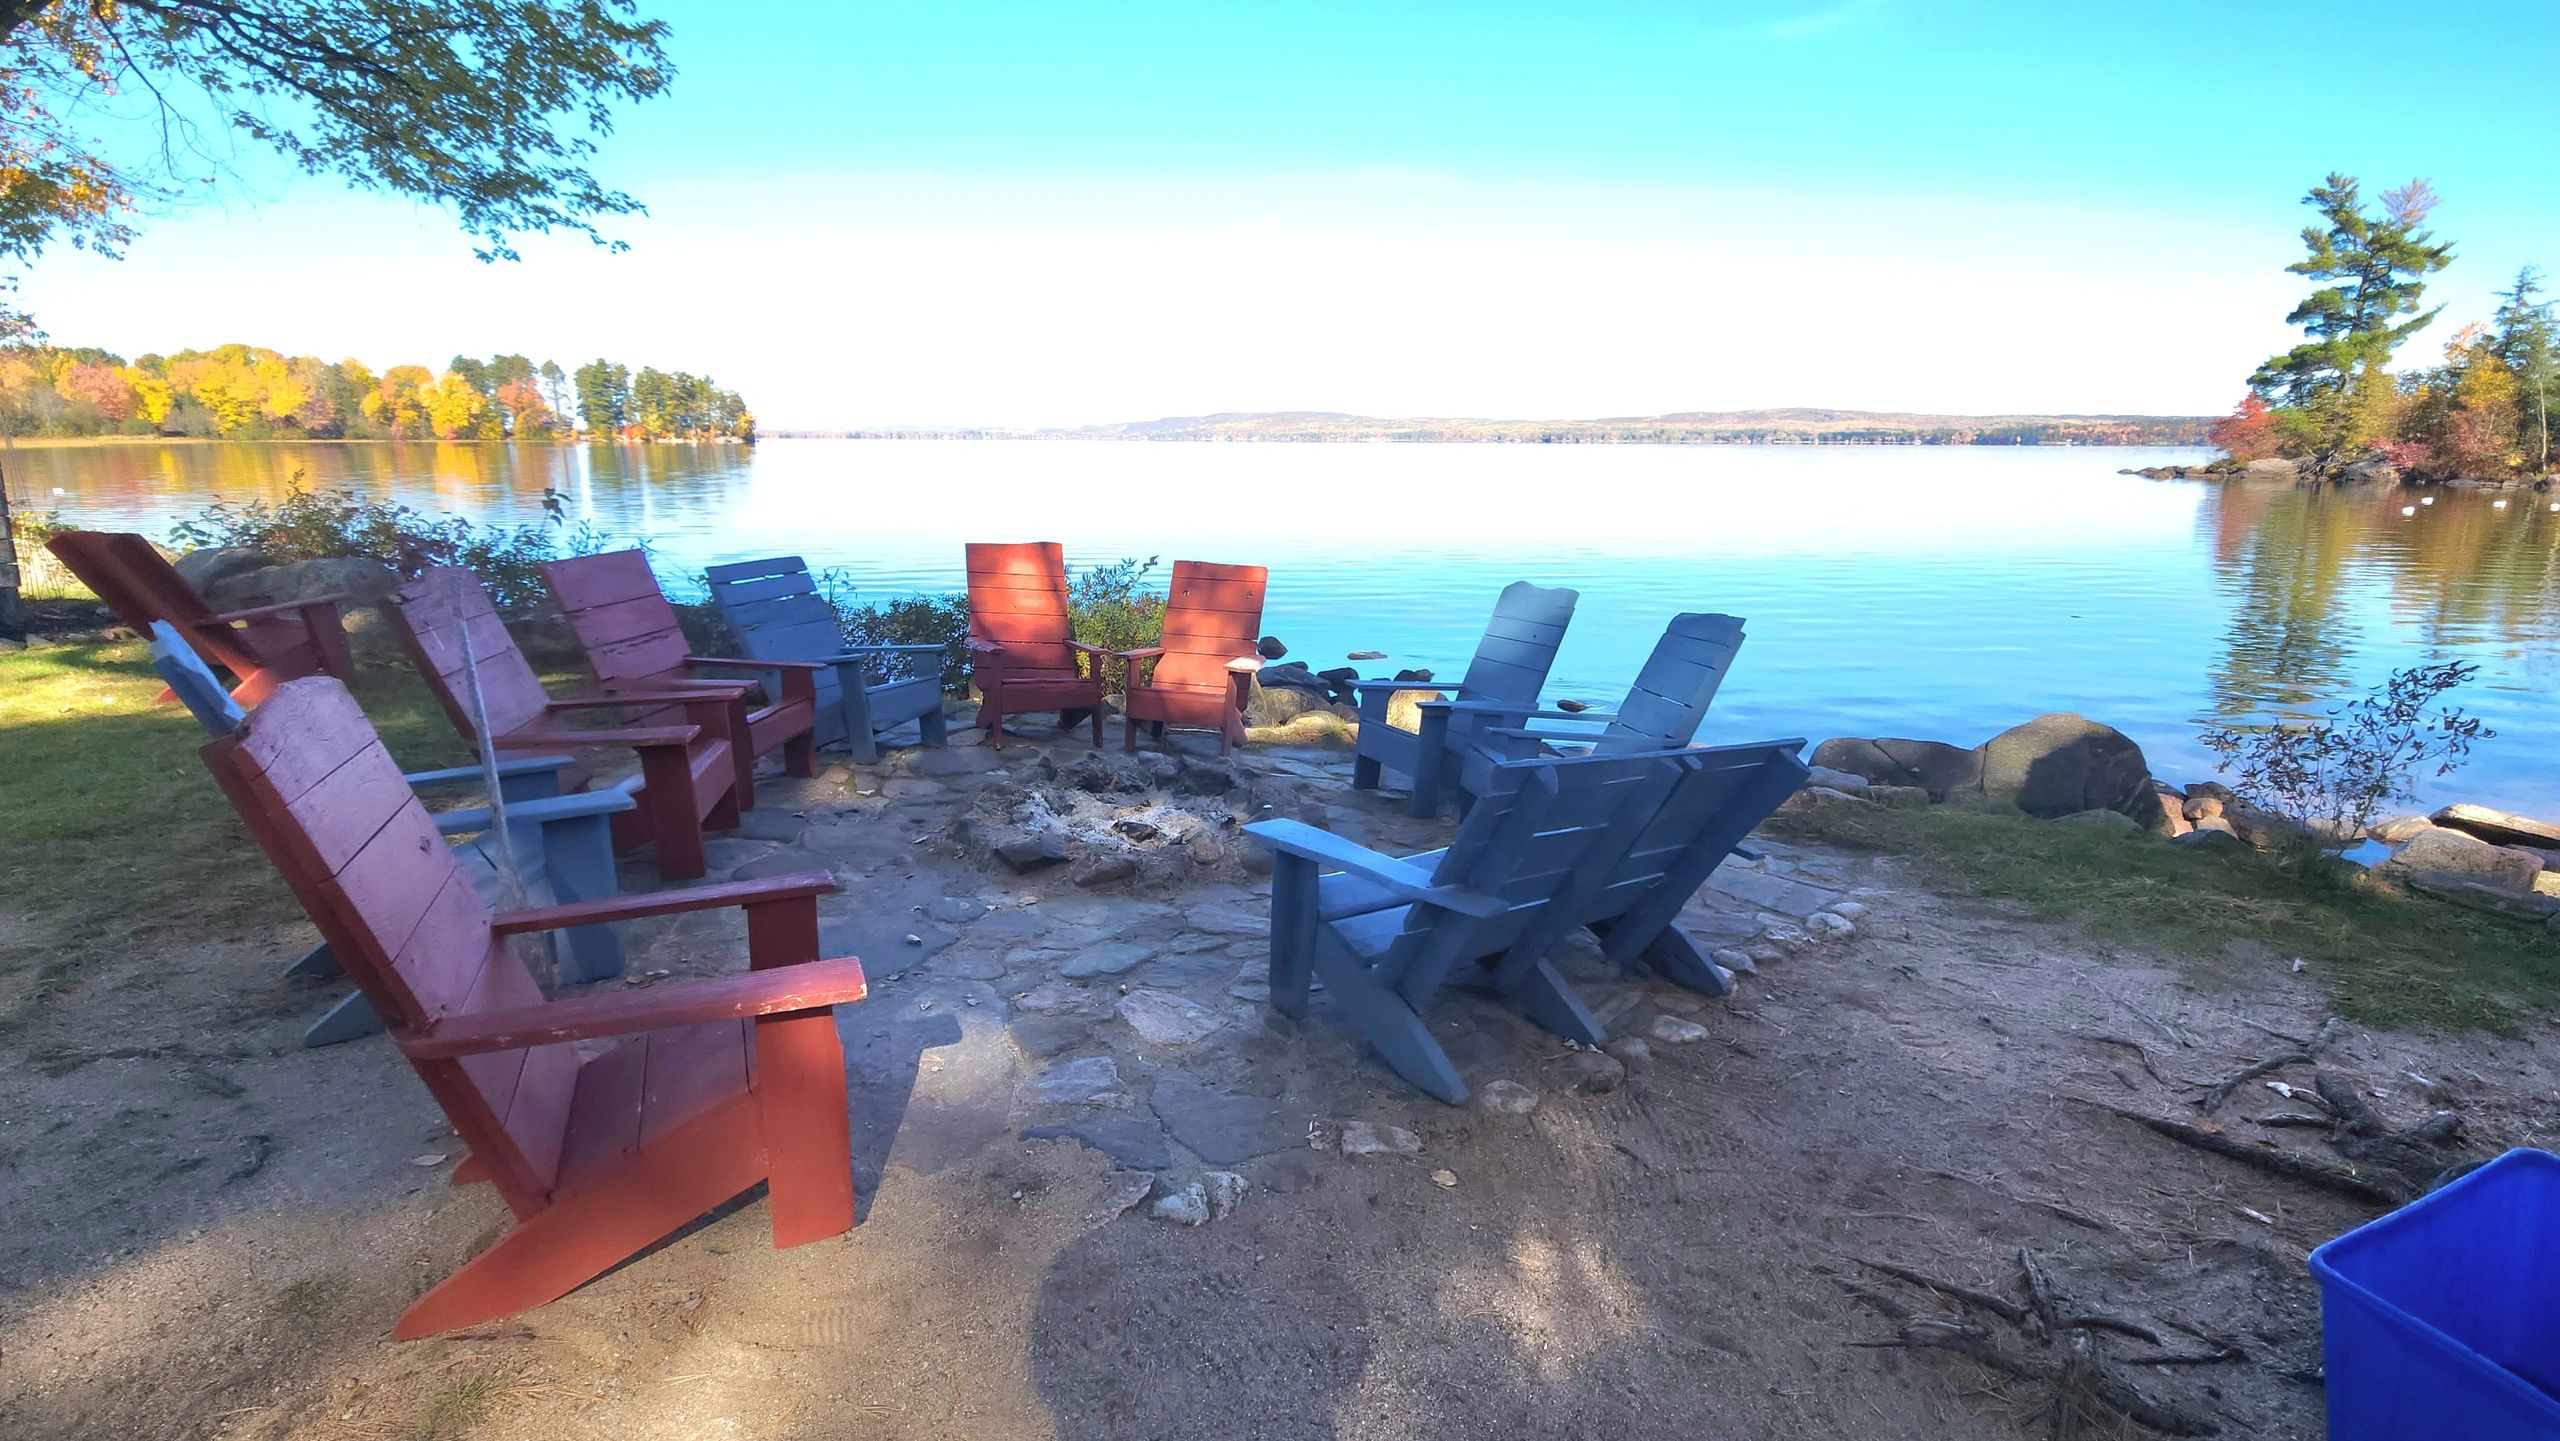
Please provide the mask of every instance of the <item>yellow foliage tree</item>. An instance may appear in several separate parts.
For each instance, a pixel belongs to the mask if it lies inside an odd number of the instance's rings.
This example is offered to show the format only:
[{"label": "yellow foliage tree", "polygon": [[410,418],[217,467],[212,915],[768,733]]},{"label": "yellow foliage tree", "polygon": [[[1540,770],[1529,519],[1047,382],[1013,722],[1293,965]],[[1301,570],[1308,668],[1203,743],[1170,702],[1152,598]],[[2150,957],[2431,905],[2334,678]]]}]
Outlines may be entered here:
[{"label": "yellow foliage tree", "polygon": [[438,438],[476,438],[490,415],[487,400],[460,372],[449,369],[424,391],[422,398],[429,422]]}]

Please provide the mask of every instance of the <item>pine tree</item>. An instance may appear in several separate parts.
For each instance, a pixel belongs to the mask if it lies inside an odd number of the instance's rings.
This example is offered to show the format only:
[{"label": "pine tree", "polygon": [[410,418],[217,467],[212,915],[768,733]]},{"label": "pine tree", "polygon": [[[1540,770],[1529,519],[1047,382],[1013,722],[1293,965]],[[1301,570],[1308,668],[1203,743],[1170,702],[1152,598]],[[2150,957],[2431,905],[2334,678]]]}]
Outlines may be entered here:
[{"label": "pine tree", "polygon": [[2520,440],[2527,470],[2537,475],[2549,468],[2551,449],[2549,410],[2551,394],[2560,383],[2560,337],[2556,337],[2552,302],[2541,299],[2541,272],[2528,265],[2520,270],[2511,289],[2498,294],[2502,302],[2493,319],[2497,328],[2489,348],[2515,377],[2519,392]]},{"label": "pine tree", "polygon": [[2436,242],[2423,225],[2439,199],[2423,179],[2384,193],[2379,217],[2365,212],[2357,178],[2333,172],[2303,200],[2318,212],[2323,223],[2303,229],[2306,256],[2287,270],[2324,282],[2286,317],[2310,338],[2262,365],[2249,382],[2261,396],[2288,408],[2284,429],[2289,443],[2310,461],[2313,474],[2325,476],[2384,437],[2373,425],[2382,405],[2391,356],[2401,341],[2434,318],[2435,311],[2420,311],[2425,277],[2447,266],[2453,254],[2450,242]]}]

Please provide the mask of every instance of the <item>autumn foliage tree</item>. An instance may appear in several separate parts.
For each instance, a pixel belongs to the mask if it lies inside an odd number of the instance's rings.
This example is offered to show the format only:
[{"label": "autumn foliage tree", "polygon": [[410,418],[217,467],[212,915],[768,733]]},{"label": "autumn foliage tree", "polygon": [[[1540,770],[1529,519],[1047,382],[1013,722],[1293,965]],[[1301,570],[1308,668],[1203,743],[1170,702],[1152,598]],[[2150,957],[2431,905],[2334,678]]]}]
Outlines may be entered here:
[{"label": "autumn foliage tree", "polygon": [[2207,434],[2211,443],[2221,448],[2232,460],[2243,463],[2275,456],[2280,452],[2280,439],[2273,410],[2260,395],[2253,391],[2244,395],[2231,414],[2215,422]]}]

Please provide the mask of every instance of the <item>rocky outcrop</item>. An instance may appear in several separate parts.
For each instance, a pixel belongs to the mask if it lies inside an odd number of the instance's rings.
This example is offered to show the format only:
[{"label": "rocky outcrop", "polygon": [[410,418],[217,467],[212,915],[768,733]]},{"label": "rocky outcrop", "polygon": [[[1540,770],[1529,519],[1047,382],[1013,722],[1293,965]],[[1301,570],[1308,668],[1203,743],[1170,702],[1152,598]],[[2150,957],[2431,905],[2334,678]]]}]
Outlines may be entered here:
[{"label": "rocky outcrop", "polygon": [[2496,845],[2515,845],[2547,849],[2560,849],[2560,825],[2472,804],[2453,804],[2439,810],[2429,819],[2434,826],[2457,830]]},{"label": "rocky outcrop", "polygon": [[[194,551],[175,564],[217,612],[336,595],[348,597],[340,609],[352,652],[360,662],[385,662],[397,654],[397,647],[377,609],[402,584],[397,574],[381,563],[366,558],[330,557],[267,565],[254,563],[267,558],[251,550]],[[192,560],[195,574],[209,577],[199,582],[188,574]]]},{"label": "rocky outcrop", "polygon": [[1970,798],[2014,807],[2036,817],[2055,818],[2095,809],[2121,812],[2145,828],[2168,833],[2169,825],[2140,748],[2121,732],[2072,713],[2050,713],[2015,726],[1970,751],[1946,743],[1895,738],[1865,739],[1845,738],[1826,741],[1813,753],[1812,764],[1859,776],[1871,785],[1920,788],[1935,802]]},{"label": "rocky outcrop", "polygon": [[1921,788],[1929,793],[1932,802],[1943,802],[1956,793],[1979,789],[1982,771],[1980,753],[1941,742],[1895,738],[1863,739],[1844,738],[1825,741],[1814,750],[1811,764],[1855,775],[1870,784]]},{"label": "rocky outcrop", "polygon": [[2468,833],[2443,827],[2432,827],[2413,836],[2383,864],[2387,869],[2411,876],[2424,875],[2462,880],[2510,895],[2531,894],[2543,866],[2540,855],[2519,847],[2494,845]]}]

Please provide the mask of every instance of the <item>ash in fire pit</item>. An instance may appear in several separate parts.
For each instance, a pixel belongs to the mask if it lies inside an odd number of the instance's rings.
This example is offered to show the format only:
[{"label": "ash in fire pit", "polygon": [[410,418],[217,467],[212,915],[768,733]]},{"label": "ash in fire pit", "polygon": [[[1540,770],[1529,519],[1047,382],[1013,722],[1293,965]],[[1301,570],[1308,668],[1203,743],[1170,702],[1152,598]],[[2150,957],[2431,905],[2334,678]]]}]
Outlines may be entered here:
[{"label": "ash in fire pit", "polygon": [[1262,857],[1241,841],[1237,828],[1283,797],[1276,782],[1239,758],[1218,759],[1153,752],[1135,756],[1090,752],[1066,761],[1044,755],[1028,779],[990,786],[942,834],[954,851],[1022,873],[1067,864],[1078,884],[1191,884],[1203,867],[1250,866]]}]

